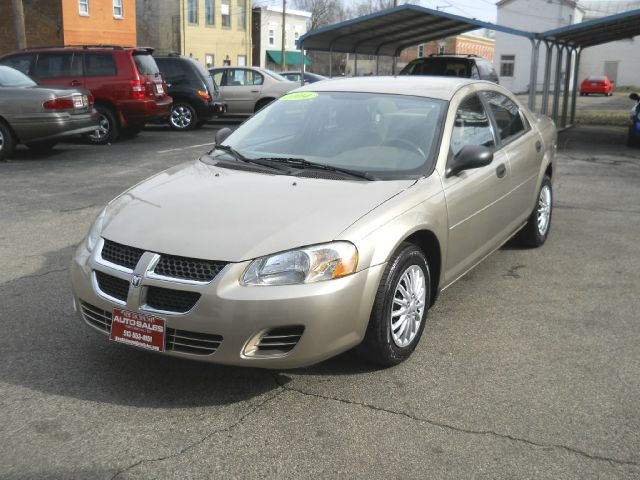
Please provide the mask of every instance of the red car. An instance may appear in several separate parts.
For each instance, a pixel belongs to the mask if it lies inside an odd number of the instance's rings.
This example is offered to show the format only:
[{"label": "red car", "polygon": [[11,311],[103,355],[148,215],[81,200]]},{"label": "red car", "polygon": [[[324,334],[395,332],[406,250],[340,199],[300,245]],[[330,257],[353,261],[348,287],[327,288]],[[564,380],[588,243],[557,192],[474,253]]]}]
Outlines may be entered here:
[{"label": "red car", "polygon": [[580,89],[580,95],[583,96],[591,94],[601,94],[611,96],[614,87],[614,83],[610,81],[607,76],[590,76],[582,82]]},{"label": "red car", "polygon": [[42,85],[79,87],[90,91],[95,99],[95,107],[100,115],[98,128],[87,136],[90,142],[97,144],[105,144],[113,141],[120,136],[134,136],[144,127],[145,123],[169,116],[173,99],[167,95],[167,87],[152,56],[153,49],[112,46],[74,46],[70,47],[32,48],[0,57],[0,64],[12,67],[30,76]]}]

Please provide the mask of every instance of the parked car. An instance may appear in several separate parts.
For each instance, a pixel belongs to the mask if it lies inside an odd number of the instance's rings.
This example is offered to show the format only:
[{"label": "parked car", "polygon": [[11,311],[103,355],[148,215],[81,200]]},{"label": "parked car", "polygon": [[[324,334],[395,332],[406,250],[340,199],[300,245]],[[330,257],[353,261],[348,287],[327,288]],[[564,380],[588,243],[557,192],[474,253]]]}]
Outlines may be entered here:
[{"label": "parked car", "polygon": [[21,143],[36,151],[46,151],[52,149],[61,138],[93,131],[98,123],[98,114],[93,108],[94,98],[86,91],[75,88],[48,88],[39,86],[27,76],[11,67],[0,66],[0,160],[11,157],[16,145]]},{"label": "parked car", "polygon": [[158,118],[167,117],[173,100],[166,94],[166,85],[162,79],[152,54],[153,50],[148,48],[129,48],[114,46],[75,46],[69,47],[34,48],[7,55],[0,58],[0,65],[11,66],[32,77],[40,84],[56,86],[70,86],[83,88],[90,91],[95,99],[95,107],[101,117],[97,128],[93,133],[86,135],[90,142],[97,144],[104,144],[115,141],[120,135],[133,136],[140,132],[146,123]]},{"label": "parked car", "polygon": [[499,78],[492,63],[486,58],[475,55],[439,54],[426,57],[421,57],[411,61],[400,71],[399,75],[417,75],[440,76],[457,77],[486,80],[499,84]]},{"label": "parked car", "polygon": [[209,70],[214,80],[220,89],[223,102],[227,104],[227,113],[234,115],[251,115],[281,96],[300,85],[290,81],[278,74],[269,70],[256,67],[220,67]]},{"label": "parked car", "polygon": [[583,81],[580,88],[580,95],[585,96],[591,94],[600,94],[608,96],[611,96],[614,88],[614,85],[605,74],[602,76],[590,76]]},{"label": "parked car", "polygon": [[[299,71],[287,71],[283,72],[279,72],[279,74],[288,80],[300,84],[301,82],[302,73]],[[309,84],[328,79],[329,78],[318,74],[308,72],[304,72],[304,83]]]},{"label": "parked car", "polygon": [[635,102],[636,102],[631,112],[630,124],[629,122],[627,141],[628,146],[632,147],[640,145],[640,96],[636,93],[630,93],[629,98]]},{"label": "parked car", "polygon": [[542,246],[551,228],[556,128],[549,118],[531,113],[507,90],[489,82],[427,77],[360,77],[316,83],[283,96],[237,128],[218,130],[214,149],[199,160],[174,167],[143,182],[113,200],[102,211],[74,255],[71,268],[75,305],[85,323],[114,341],[175,356],[225,364],[272,368],[289,368],[315,363],[356,346],[363,357],[389,367],[409,357],[423,333],[429,307],[439,294],[513,236],[525,246]]},{"label": "parked car", "polygon": [[169,125],[176,130],[187,130],[200,127],[207,121],[224,113],[227,107],[221,100],[221,96],[219,90],[208,71],[197,60],[181,55],[173,54],[166,56],[156,56],[155,59],[162,76],[167,83],[168,93],[173,99],[173,104],[168,120]]}]

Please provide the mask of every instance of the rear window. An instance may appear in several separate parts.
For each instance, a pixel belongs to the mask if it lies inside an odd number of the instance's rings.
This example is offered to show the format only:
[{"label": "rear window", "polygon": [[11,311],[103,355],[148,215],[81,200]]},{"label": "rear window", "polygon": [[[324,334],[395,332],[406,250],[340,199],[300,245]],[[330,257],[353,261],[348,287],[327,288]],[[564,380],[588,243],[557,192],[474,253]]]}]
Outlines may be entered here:
[{"label": "rear window", "polygon": [[159,75],[159,70],[155,60],[150,53],[135,52],[134,55],[134,60],[138,70],[140,74],[152,76]]},{"label": "rear window", "polygon": [[441,76],[462,77],[466,78],[470,77],[469,62],[461,59],[441,58],[428,58],[426,59],[417,59],[409,63],[400,73],[400,75],[420,75]]},{"label": "rear window", "polygon": [[591,81],[605,81],[605,76],[591,76],[587,78]]},{"label": "rear window", "polygon": [[21,72],[15,69],[11,68],[7,66],[0,66],[0,86],[5,87],[29,87],[37,85],[30,78]]},{"label": "rear window", "polygon": [[206,84],[210,91],[216,91],[217,87],[214,82],[212,77],[208,70],[206,70],[198,61],[193,61],[192,64],[194,68],[198,71],[200,75],[204,80]]},{"label": "rear window", "polygon": [[33,63],[34,55],[30,54],[28,55],[18,55],[3,59],[0,64],[11,67],[25,74],[29,74]]}]

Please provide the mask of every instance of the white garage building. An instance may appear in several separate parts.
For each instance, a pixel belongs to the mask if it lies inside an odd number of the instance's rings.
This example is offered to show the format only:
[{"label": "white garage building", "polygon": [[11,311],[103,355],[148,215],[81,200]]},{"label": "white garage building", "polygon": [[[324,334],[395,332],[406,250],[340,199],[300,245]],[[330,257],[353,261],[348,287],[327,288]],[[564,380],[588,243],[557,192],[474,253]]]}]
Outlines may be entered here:
[{"label": "white garage building", "polygon": [[[545,32],[569,25],[626,11],[640,8],[640,1],[613,1],[535,0],[501,0],[497,5],[497,24],[508,27],[535,32]],[[579,72],[579,81],[587,76],[607,74],[618,86],[627,86],[640,85],[640,64],[637,60],[640,46],[640,36],[625,40],[621,40],[585,49],[581,56]],[[517,93],[529,92],[531,60],[531,42],[525,38],[519,38],[496,31],[496,47],[494,60],[502,85]],[[544,78],[544,69],[539,67],[536,90],[541,92]],[[540,66],[545,64],[546,48],[540,48]],[[555,69],[555,59],[552,63]]]}]

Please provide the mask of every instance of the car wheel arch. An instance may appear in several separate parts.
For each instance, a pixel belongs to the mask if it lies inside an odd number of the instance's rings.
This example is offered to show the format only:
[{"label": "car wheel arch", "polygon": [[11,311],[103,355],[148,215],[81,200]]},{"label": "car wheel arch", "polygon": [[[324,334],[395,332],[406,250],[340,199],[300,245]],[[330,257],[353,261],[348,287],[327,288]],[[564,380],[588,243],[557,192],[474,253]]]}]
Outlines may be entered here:
[{"label": "car wheel arch", "polygon": [[442,269],[442,251],[440,243],[435,233],[428,229],[422,229],[413,232],[402,240],[399,244],[399,246],[406,242],[416,245],[424,254],[427,258],[431,275],[430,305],[434,304],[437,298],[439,292],[440,276]]},{"label": "car wheel arch", "polygon": [[275,100],[275,98],[269,97],[266,97],[259,99],[256,103],[254,107],[254,112],[256,112],[263,108]]},{"label": "car wheel arch", "polygon": [[12,136],[15,143],[17,144],[22,142],[17,134],[13,128],[7,120],[1,115],[0,116],[0,123],[1,123],[8,129]]}]

